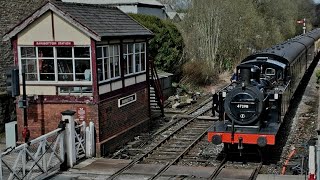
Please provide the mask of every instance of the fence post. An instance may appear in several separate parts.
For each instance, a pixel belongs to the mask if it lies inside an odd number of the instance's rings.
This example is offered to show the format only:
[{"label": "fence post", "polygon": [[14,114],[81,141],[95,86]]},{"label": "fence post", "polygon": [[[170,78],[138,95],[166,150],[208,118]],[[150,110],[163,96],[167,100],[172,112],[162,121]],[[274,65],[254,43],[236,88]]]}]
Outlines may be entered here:
[{"label": "fence post", "polygon": [[67,155],[67,166],[70,167],[74,167],[72,166],[76,163],[76,159],[75,140],[75,130],[74,117],[75,111],[67,110],[62,112],[61,111],[62,117],[62,121],[65,121],[66,125],[65,136],[65,151]]},{"label": "fence post", "polygon": [[86,156],[87,158],[92,157],[93,157],[95,153],[95,149],[94,132],[94,123],[92,122],[90,122],[88,127],[87,127],[85,131],[86,137]]},{"label": "fence post", "polygon": [[[45,155],[46,151],[46,140],[42,140],[40,143],[40,144],[42,147],[42,154]],[[42,158],[42,166],[45,171],[46,173],[47,171],[47,161],[46,163],[47,159],[48,158]]]},{"label": "fence post", "polygon": [[[308,169],[309,169],[308,176],[308,180],[315,180],[316,178],[316,139],[310,139],[308,142],[309,150],[309,154]],[[303,172],[303,169],[302,170]]]},{"label": "fence post", "polygon": [[94,124],[95,123],[91,122],[89,124],[90,131],[90,135],[89,138],[90,136],[91,146],[91,156],[94,156],[95,154],[95,146],[96,148],[94,133],[95,135],[95,131]]},{"label": "fence post", "polygon": [[[320,130],[318,126],[317,134],[316,149],[316,178],[318,179],[320,176]],[[319,121],[319,117],[320,117],[318,113],[318,123]],[[320,108],[318,108],[319,110],[320,112]],[[320,98],[319,99],[320,101]]]},{"label": "fence post", "polygon": [[0,158],[0,179],[4,179],[3,177],[3,173],[2,175],[3,172],[2,171],[2,153],[1,151]]},{"label": "fence post", "polygon": [[86,140],[85,146],[86,158],[88,158],[92,157],[91,154],[91,147],[92,145],[90,139],[91,139],[90,136],[90,130],[89,126],[87,127],[86,127],[85,131],[86,137],[85,142]]},{"label": "fence post", "polygon": [[60,141],[59,139],[60,143],[59,142],[60,150],[60,157],[63,161],[60,167],[60,170],[65,170],[67,169],[66,164],[67,164],[66,161],[67,161],[66,158],[65,153],[66,155],[65,140],[66,142],[65,138],[65,127],[63,128],[64,132],[63,131],[60,135]]}]

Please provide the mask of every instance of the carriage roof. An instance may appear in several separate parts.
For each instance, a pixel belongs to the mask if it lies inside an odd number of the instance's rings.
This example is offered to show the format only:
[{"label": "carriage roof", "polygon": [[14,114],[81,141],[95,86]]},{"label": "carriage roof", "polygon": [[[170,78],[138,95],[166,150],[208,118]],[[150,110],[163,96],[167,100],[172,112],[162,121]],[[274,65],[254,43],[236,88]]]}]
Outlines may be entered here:
[{"label": "carriage roof", "polygon": [[245,62],[259,58],[263,57],[266,59],[272,59],[280,62],[286,64],[290,64],[305,50],[313,45],[315,40],[318,40],[320,37],[320,29],[316,29],[312,31],[311,31],[306,34],[298,36],[295,37],[284,42],[280,44],[275,45],[270,48],[265,49],[261,51],[259,51],[249,56],[242,61],[242,63]]}]

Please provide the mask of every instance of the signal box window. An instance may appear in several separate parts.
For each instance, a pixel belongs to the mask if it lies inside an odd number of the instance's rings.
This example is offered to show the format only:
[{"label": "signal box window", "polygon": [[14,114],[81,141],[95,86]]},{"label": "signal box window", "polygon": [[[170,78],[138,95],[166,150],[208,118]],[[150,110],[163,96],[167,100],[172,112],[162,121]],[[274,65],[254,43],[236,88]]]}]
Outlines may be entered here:
[{"label": "signal box window", "polygon": [[20,56],[22,68],[25,68],[26,76],[26,81],[37,81],[44,82],[51,81],[56,82],[61,81],[65,82],[84,81],[91,81],[91,70],[90,47],[20,47]]},{"label": "signal box window", "polygon": [[125,75],[128,75],[143,72],[145,71],[146,59],[146,49],[145,43],[132,43],[128,44],[124,44],[123,46],[124,54],[125,72]]},{"label": "signal box window", "polygon": [[105,45],[107,46],[103,46],[97,47],[97,61],[98,73],[98,77],[99,81],[106,81],[114,79],[119,78],[121,74],[120,67],[120,46],[118,45]]},{"label": "signal box window", "polygon": [[28,81],[36,81],[37,79],[37,63],[36,52],[36,48],[34,47],[24,47],[26,48],[21,48],[21,63],[24,68],[25,66],[25,70],[26,78]]}]

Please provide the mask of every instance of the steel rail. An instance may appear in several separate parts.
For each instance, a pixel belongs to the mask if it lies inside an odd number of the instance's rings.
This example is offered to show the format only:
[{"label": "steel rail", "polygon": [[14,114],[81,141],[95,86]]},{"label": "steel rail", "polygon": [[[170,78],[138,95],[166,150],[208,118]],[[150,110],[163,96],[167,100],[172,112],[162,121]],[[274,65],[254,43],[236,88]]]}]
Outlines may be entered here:
[{"label": "steel rail", "polygon": [[[106,179],[111,180],[112,180],[119,176],[120,175],[125,171],[129,169],[141,161],[164,143],[174,136],[176,133],[180,131],[189,124],[193,121],[197,119],[197,117],[204,113],[200,113],[200,114],[192,116],[192,118],[185,123],[181,125],[168,136],[164,139],[162,140],[151,149],[149,150],[145,153],[141,155],[132,161],[127,165],[116,172],[111,176]],[[184,118],[181,118],[171,123],[171,125],[164,128],[164,129],[157,132],[153,136],[152,134],[152,138],[149,139],[154,139],[155,136],[169,129],[171,126],[176,124],[182,120]],[[196,109],[190,112],[188,112],[188,115],[195,112],[207,104],[211,102],[212,97],[210,97],[210,98],[201,103]],[[204,135],[206,134],[208,129],[202,133]],[[206,111],[210,110],[210,108],[207,110]],[[179,158],[178,158],[176,159],[181,159]]]},{"label": "steel rail", "polygon": [[[176,124],[180,122],[183,118],[178,118],[178,119],[170,123],[166,126],[160,130],[151,135],[149,139],[148,137],[148,140],[139,145],[140,148],[144,146],[144,144],[145,146],[147,142],[151,140],[154,140],[156,136],[164,132]],[[110,158],[112,159],[114,158],[120,153],[127,149],[127,148],[124,149],[118,152]]]},{"label": "steel rail", "polygon": [[[196,107],[191,109],[192,110],[187,111],[186,114],[190,115],[194,113],[202,107],[211,102],[209,101],[212,101],[212,95],[206,95],[209,96],[208,98],[201,103]],[[226,85],[224,85],[218,88],[220,89],[215,92],[217,94],[222,91],[222,90],[226,88],[231,84],[233,83],[229,83]]]},{"label": "steel rail", "polygon": [[[184,118],[182,117],[177,116],[179,117],[177,117],[178,119],[170,123],[164,128],[151,135],[152,136],[148,139],[151,140],[155,138],[155,136],[156,136],[162,133],[167,130],[171,127],[179,122]],[[196,112],[197,111],[202,107],[208,104],[209,104],[212,99],[212,97],[211,97],[207,99],[203,102],[198,105],[197,108],[191,110],[186,113],[187,115],[191,115],[191,114]],[[204,112],[199,114],[198,114],[192,117],[194,117],[195,118],[199,116],[200,116],[206,112]],[[147,142],[143,143],[140,147],[146,144],[146,143]],[[207,111],[211,110],[210,109],[206,110]]]},{"label": "steel rail", "polygon": [[257,168],[256,167],[253,173],[251,175],[249,179],[250,180],[255,180],[257,177],[263,165],[262,161],[261,164],[260,162]]},{"label": "steel rail", "polygon": [[224,167],[224,166],[227,161],[228,156],[226,153],[226,155],[222,161],[220,162],[218,166],[215,170],[210,176],[208,179],[211,180],[216,179],[216,178]]},{"label": "steel rail", "polygon": [[164,139],[162,140],[151,149],[145,153],[141,155],[137,158],[131,162],[126,166],[118,171],[108,178],[108,180],[112,180],[119,176],[120,174],[129,169],[139,162],[141,161],[150,154],[156,149],[171,138],[178,132],[180,131],[189,124],[196,119],[197,116],[196,116],[192,118],[185,123],[181,125],[174,131],[168,136]]},{"label": "steel rail", "polygon": [[157,178],[163,174],[166,170],[170,168],[170,166],[174,165],[176,163],[186,154],[190,151],[192,147],[206,135],[208,130],[210,129],[208,127],[204,132],[199,135],[191,144],[172,161],[168,163],[156,173],[153,177],[149,178],[149,180],[153,180]]},{"label": "steel rail", "polygon": [[[211,175],[208,179],[212,180],[216,179],[222,170],[222,169],[226,167],[224,165],[226,164],[228,156],[228,154],[226,154],[226,155],[222,161],[221,161],[219,165]],[[249,178],[248,176],[248,180],[255,180],[257,177],[263,165],[263,158],[262,153],[260,149],[258,149],[258,152],[260,156],[260,162],[256,168],[254,168],[253,172],[250,176]]]},{"label": "steel rail", "polygon": [[252,174],[249,179],[250,180],[255,180],[257,177],[263,165],[263,155],[260,149],[258,149],[258,153],[259,153],[261,159],[259,160],[261,161],[258,166],[259,167],[255,168],[254,172]]}]

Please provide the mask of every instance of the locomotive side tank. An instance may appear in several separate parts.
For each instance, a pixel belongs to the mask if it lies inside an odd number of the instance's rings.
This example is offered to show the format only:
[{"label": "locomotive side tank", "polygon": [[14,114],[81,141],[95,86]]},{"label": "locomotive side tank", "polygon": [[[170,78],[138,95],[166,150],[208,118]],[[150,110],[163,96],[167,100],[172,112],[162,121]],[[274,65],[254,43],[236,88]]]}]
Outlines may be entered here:
[{"label": "locomotive side tank", "polygon": [[214,111],[218,113],[219,119],[208,131],[208,141],[217,144],[238,144],[238,148],[242,149],[244,144],[254,144],[263,147],[267,145],[274,145],[276,140],[276,136],[296,90],[302,78],[319,52],[319,48],[320,29],[316,29],[303,35],[301,35],[251,55],[246,58],[237,66],[236,73],[236,81],[224,88],[215,95],[219,97],[214,99]]}]

